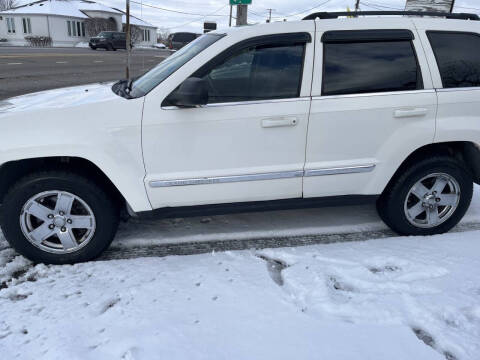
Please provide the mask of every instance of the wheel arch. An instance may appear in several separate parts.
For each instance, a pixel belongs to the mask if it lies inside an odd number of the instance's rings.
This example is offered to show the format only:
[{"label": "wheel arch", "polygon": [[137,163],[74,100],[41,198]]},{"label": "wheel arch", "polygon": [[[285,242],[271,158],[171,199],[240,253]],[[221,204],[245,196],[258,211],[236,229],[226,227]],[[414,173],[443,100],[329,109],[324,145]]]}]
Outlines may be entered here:
[{"label": "wheel arch", "polygon": [[440,155],[452,157],[463,163],[465,167],[469,172],[473,180],[476,184],[480,184],[480,146],[473,142],[459,141],[453,142],[445,142],[429,144],[421,147],[412,152],[401,164],[395,172],[385,187],[384,191],[390,187],[393,181],[411,165],[416,162],[431,156]]},{"label": "wheel arch", "polygon": [[38,171],[59,170],[69,171],[84,176],[88,173],[88,178],[92,180],[100,186],[114,199],[118,206],[125,210],[129,207],[128,202],[117,187],[103,171],[94,163],[86,159],[78,157],[41,157],[39,158],[32,158],[10,161],[0,166],[0,204],[2,204],[5,196],[9,190],[20,178]]}]

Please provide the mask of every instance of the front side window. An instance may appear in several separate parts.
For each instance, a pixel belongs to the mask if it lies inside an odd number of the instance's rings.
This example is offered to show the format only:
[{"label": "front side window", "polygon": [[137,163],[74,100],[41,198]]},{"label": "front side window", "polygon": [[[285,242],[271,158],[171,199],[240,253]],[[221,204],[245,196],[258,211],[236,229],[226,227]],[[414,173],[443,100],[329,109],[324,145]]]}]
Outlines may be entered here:
[{"label": "front side window", "polygon": [[322,95],[352,94],[380,92],[401,91],[423,89],[423,84],[412,41],[365,41],[363,42],[324,43],[324,73]]},{"label": "front side window", "polygon": [[445,32],[429,31],[427,34],[435,55],[442,80],[444,88],[475,87],[480,87],[480,34],[455,32]]},{"label": "front side window", "polygon": [[293,98],[299,97],[303,70],[304,44],[293,44],[289,45],[277,44],[268,44],[249,47],[240,50],[217,65],[210,69],[203,70],[193,76],[200,77],[206,80],[209,90],[209,103],[217,103],[260,100]]},{"label": "front side window", "polygon": [[132,97],[140,97],[145,95],[193,58],[219,40],[225,35],[218,34],[208,34],[198,38],[169,57],[152,69],[134,81],[132,81],[130,95]]}]

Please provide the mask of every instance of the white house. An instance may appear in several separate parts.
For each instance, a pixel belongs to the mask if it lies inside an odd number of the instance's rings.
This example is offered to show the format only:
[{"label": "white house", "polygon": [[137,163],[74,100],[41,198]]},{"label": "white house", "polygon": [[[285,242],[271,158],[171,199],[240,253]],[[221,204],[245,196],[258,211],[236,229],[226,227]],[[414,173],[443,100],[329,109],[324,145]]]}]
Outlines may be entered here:
[{"label": "white house", "polygon": [[[41,0],[16,8],[0,12],[0,39],[6,39],[8,45],[27,45],[26,36],[47,36],[51,38],[53,46],[74,46],[79,43],[88,41],[89,37],[85,28],[85,20],[89,18],[100,18],[109,19],[116,25],[117,31],[122,31],[122,26],[126,21],[124,13],[117,9],[111,8],[96,2],[84,0]],[[156,43],[156,27],[131,15],[131,23],[141,28],[142,32],[142,39],[138,45],[152,45]]]}]

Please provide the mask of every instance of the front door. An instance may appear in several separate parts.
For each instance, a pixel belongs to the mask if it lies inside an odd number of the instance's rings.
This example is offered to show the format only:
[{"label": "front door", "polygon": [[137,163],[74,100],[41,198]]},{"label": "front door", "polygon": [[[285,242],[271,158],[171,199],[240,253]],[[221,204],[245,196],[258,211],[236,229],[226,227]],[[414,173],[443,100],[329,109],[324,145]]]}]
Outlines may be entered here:
[{"label": "front door", "polygon": [[[227,47],[198,70],[191,76],[205,78],[209,87],[209,105],[195,108],[179,108],[168,105],[168,99],[147,96],[144,113],[143,132],[144,157],[147,175],[145,181],[147,192],[153,207],[193,205],[301,197],[307,126],[310,103],[310,95],[313,54],[313,24],[301,25],[310,28],[309,32],[282,34],[245,39]],[[177,84],[183,83],[184,77]]]}]

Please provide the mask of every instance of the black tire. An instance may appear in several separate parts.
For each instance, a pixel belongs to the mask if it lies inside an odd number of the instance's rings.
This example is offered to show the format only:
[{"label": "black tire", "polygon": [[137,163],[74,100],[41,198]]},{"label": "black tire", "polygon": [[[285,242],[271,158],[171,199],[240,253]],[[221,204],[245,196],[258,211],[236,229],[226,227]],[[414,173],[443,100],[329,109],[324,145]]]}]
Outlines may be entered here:
[{"label": "black tire", "polygon": [[112,44],[107,44],[106,51],[113,51],[114,50]]},{"label": "black tire", "polygon": [[[462,162],[451,157],[445,156],[437,156],[422,160],[414,164],[409,167],[395,178],[391,182],[377,202],[377,210],[382,220],[393,230],[401,235],[430,235],[439,234],[447,232],[459,223],[470,206],[473,192],[473,181],[472,177]],[[420,180],[429,175],[437,173],[444,173],[449,175],[455,179],[458,183],[460,188],[460,199],[456,208],[449,218],[435,227],[427,228],[419,227],[412,224],[407,218],[404,207],[405,201],[411,188]]]},{"label": "black tire", "polygon": [[96,50],[97,48],[93,46],[91,46],[89,47],[93,50]]},{"label": "black tire", "polygon": [[[88,261],[94,259],[107,249],[116,234],[119,217],[119,210],[117,205],[100,186],[88,179],[74,173],[59,171],[48,171],[29,175],[19,180],[8,192],[3,203],[4,212],[1,221],[2,229],[6,239],[16,251],[35,262],[41,262],[49,264],[68,264]],[[55,190],[68,192],[79,197],[88,204],[95,217],[96,227],[93,236],[86,245],[74,252],[60,254],[48,252],[32,244],[25,236],[22,231],[19,220],[23,207],[28,200],[38,193]]]}]

